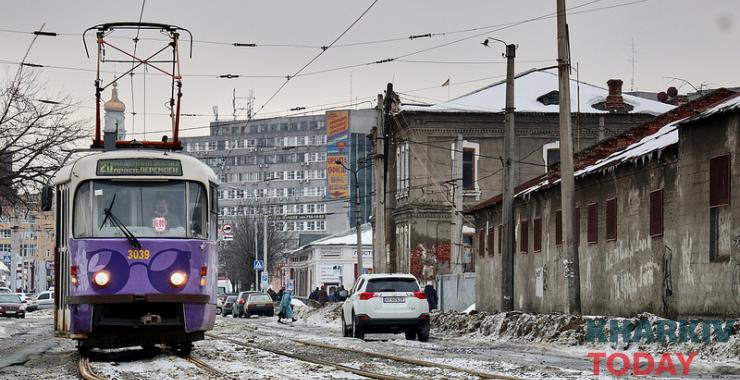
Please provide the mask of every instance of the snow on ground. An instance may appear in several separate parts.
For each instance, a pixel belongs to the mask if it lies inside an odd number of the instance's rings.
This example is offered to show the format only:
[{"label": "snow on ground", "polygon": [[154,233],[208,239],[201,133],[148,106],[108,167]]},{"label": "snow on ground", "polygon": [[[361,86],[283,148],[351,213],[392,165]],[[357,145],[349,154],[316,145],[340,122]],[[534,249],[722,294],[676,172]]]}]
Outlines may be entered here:
[{"label": "snow on ground", "polygon": [[327,303],[323,306],[319,307],[311,306],[306,306],[302,308],[297,308],[294,310],[296,318],[298,319],[297,324],[304,325],[320,325],[334,327],[338,329],[341,328],[341,321],[340,319],[342,303],[338,302],[336,303]]},{"label": "snow on ground", "polygon": [[[464,337],[471,340],[505,342],[509,341],[560,346],[581,346],[587,351],[601,350],[605,351],[646,352],[656,354],[664,352],[696,352],[699,358],[709,361],[726,362],[740,367],[740,320],[735,322],[734,331],[728,342],[694,343],[666,343],[624,342],[620,339],[619,343],[594,343],[586,341],[586,321],[607,318],[589,316],[581,317],[564,314],[531,314],[518,312],[496,313],[479,312],[467,314],[448,312],[431,314],[433,334],[449,337]],[[633,318],[615,318],[621,326],[624,321],[632,322],[633,330],[639,320],[648,320],[655,334],[656,323],[660,318],[652,314],[645,313]]]}]

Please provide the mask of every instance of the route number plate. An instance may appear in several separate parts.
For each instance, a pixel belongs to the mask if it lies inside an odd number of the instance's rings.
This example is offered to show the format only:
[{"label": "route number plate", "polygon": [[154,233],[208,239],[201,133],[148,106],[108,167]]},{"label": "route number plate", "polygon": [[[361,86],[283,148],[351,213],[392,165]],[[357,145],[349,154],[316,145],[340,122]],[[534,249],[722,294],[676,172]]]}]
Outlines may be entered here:
[{"label": "route number plate", "polygon": [[405,302],[405,298],[403,297],[383,297],[383,302],[386,303],[403,303]]}]

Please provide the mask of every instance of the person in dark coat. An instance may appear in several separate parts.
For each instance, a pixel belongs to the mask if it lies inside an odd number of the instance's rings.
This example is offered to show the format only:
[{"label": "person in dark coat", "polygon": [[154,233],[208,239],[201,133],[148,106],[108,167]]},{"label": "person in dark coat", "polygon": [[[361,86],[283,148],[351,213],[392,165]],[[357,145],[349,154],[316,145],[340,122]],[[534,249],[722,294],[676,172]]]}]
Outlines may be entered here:
[{"label": "person in dark coat", "polygon": [[277,301],[281,301],[286,288],[282,287],[277,294]]},{"label": "person in dark coat", "polygon": [[430,313],[433,309],[437,309],[438,298],[437,291],[436,291],[431,283],[429,283],[425,286],[424,291],[429,307]]},{"label": "person in dark coat", "polygon": [[328,301],[328,295],[326,290],[324,286],[322,286],[319,293],[318,298],[318,302],[323,305],[325,303]]},{"label": "person in dark coat", "polygon": [[317,287],[312,291],[309,297],[309,299],[316,301],[318,301],[319,295],[319,288]]}]

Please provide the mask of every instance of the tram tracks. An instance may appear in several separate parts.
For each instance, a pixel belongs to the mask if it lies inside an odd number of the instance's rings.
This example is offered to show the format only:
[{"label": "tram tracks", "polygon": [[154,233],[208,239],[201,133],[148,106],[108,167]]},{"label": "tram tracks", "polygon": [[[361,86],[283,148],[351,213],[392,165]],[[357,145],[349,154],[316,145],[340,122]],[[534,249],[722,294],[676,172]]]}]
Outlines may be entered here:
[{"label": "tram tracks", "polygon": [[[164,349],[160,349],[159,353],[168,354],[186,360],[198,368],[220,379],[237,379],[234,376],[219,370],[200,359],[189,355],[187,356],[180,356],[171,351]],[[99,374],[92,368],[90,358],[89,356],[81,356],[79,363],[79,371],[82,378],[86,380],[108,380],[108,378]]]},{"label": "tram tracks", "polygon": [[[451,372],[463,373],[467,377],[490,379],[521,380],[520,378],[470,369],[455,366],[446,364],[382,353],[375,352],[347,347],[341,347],[329,344],[293,338],[286,338],[292,342],[311,347],[326,349],[345,354],[349,352],[392,362],[400,363],[418,368],[430,368],[441,369]],[[310,356],[287,351],[258,344],[253,341],[240,340],[209,333],[205,333],[209,338],[226,341],[242,346],[265,351],[303,361],[335,368],[358,375],[374,379],[403,379],[406,378],[395,374],[391,375],[344,365]]]}]

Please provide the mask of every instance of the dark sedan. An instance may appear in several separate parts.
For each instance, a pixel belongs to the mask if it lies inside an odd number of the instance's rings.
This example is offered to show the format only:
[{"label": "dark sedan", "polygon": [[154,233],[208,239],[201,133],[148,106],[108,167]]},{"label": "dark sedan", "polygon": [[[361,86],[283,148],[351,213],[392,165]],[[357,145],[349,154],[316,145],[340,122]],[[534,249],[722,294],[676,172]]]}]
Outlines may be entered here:
[{"label": "dark sedan", "polygon": [[257,315],[274,316],[274,306],[272,298],[268,294],[260,293],[258,294],[251,294],[249,295],[245,305],[246,312],[245,313],[247,317],[253,315]]},{"label": "dark sedan", "polygon": [[235,295],[229,295],[231,296],[227,296],[223,304],[223,307],[222,316],[225,317],[233,313],[233,308],[236,301],[237,296]]},{"label": "dark sedan", "polygon": [[0,294],[0,316],[9,317],[21,318],[25,318],[26,309],[19,295],[11,294]]}]

